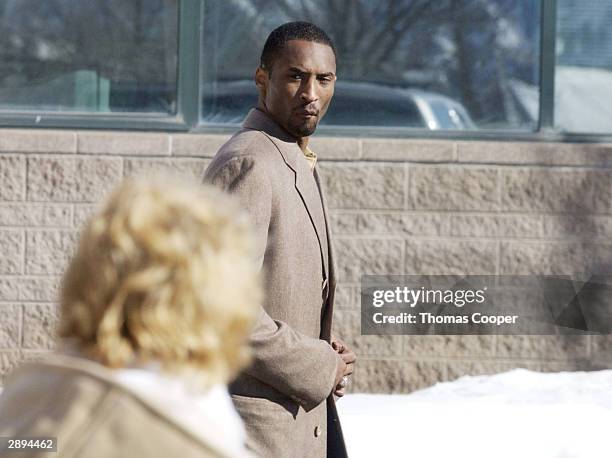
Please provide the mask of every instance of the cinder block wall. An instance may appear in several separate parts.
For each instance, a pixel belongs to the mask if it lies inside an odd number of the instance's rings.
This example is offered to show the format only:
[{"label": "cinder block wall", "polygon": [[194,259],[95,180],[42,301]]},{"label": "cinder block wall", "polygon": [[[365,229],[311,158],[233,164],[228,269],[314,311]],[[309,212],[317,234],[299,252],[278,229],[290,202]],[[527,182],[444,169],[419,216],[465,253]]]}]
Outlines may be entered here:
[{"label": "cinder block wall", "polygon": [[[467,374],[495,373],[517,367],[546,371],[599,369],[612,366],[612,339],[606,337],[554,336],[359,336],[359,281],[361,274],[582,274],[610,268],[612,254],[612,145],[315,138],[311,146],[319,153],[331,214],[340,282],[335,319],[336,334],[356,348],[359,358],[351,390],[363,392],[407,392]],[[228,136],[123,132],[1,129],[0,142],[0,382],[20,361],[44,357],[54,344],[53,328],[57,318],[56,296],[59,279],[74,246],[78,229],[97,203],[122,177],[161,171],[175,172],[193,180],[200,180],[209,159]]]}]

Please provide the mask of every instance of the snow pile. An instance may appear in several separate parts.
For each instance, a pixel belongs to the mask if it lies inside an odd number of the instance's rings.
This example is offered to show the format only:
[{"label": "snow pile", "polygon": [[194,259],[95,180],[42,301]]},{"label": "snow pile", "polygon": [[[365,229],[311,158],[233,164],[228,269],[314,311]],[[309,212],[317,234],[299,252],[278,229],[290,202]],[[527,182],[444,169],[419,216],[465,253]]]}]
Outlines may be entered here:
[{"label": "snow pile", "polygon": [[611,456],[609,432],[612,421],[612,370],[592,372],[540,373],[519,369],[491,376],[464,377],[455,381],[443,383],[408,395],[375,395],[359,394],[347,395],[337,403],[350,458],[381,456],[390,457],[516,458],[590,458]]}]

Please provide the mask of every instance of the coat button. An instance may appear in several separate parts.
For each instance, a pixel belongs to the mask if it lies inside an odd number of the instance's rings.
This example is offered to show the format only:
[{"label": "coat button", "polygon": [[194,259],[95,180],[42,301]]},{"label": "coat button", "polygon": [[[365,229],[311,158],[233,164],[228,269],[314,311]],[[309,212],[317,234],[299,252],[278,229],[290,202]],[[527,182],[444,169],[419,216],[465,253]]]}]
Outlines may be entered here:
[{"label": "coat button", "polygon": [[314,430],[314,433],[315,437],[320,437],[322,433],[322,430],[320,426],[316,426]]}]

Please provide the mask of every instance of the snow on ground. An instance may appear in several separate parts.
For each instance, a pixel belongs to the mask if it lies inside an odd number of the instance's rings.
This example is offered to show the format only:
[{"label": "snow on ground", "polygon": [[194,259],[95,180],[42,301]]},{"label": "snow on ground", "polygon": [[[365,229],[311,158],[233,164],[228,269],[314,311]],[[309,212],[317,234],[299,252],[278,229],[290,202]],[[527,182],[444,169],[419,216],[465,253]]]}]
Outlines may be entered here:
[{"label": "snow on ground", "polygon": [[538,373],[522,369],[491,376],[464,377],[452,382],[440,383],[429,388],[406,395],[379,395],[357,394],[348,395],[338,402],[338,409],[350,458],[370,457],[519,458],[583,458],[612,457],[612,445],[610,427],[612,423],[612,370],[591,372]]},{"label": "snow on ground", "polygon": [[406,395],[385,395],[351,394],[339,400],[337,405],[350,458],[386,458],[399,457],[424,458],[612,458],[612,444],[610,428],[612,424],[612,370],[588,372],[540,373],[519,369],[512,371],[491,376],[464,377]]}]

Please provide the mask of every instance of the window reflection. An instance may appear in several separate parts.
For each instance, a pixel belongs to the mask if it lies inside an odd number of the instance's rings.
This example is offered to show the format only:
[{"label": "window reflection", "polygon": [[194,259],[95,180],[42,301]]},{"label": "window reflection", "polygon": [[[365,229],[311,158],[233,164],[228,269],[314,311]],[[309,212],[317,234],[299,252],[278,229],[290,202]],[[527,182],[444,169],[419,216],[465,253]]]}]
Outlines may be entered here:
[{"label": "window reflection", "polygon": [[143,112],[174,113],[176,109],[178,2],[171,0],[2,0],[0,7],[0,110],[116,112]]},{"label": "window reflection", "polygon": [[[202,70],[203,80],[203,121],[208,122],[234,122],[243,118],[256,94],[254,83],[250,84],[251,95],[246,96],[264,41],[270,31],[282,23],[293,20],[307,20],[320,26],[334,39],[339,56],[337,92],[327,117],[323,122],[328,125],[393,126],[435,129],[508,129],[533,130],[537,127],[539,66],[540,2],[529,0],[444,0],[345,1],[325,0],[228,0],[205,3]],[[226,88],[239,83],[243,89],[233,98]],[[361,83],[368,91],[357,90]]]},{"label": "window reflection", "polygon": [[555,119],[558,128],[564,131],[582,133],[609,133],[612,129],[612,28],[612,0],[592,0],[588,2],[571,0],[558,0],[557,55],[555,102]]}]

